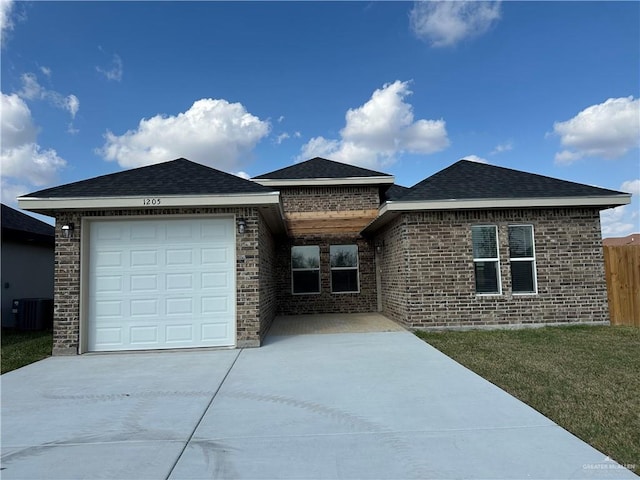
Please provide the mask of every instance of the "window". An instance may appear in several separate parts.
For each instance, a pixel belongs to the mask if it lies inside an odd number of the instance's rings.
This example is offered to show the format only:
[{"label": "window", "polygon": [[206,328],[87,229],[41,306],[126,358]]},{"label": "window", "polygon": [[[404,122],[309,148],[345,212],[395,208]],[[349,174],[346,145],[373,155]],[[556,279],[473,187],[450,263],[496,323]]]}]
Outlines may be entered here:
[{"label": "window", "polygon": [[318,246],[293,246],[291,253],[292,275],[292,294],[315,294],[320,293],[320,255]]},{"label": "window", "polygon": [[537,293],[537,286],[535,260],[535,253],[533,233],[533,226],[529,225],[514,225],[508,227],[509,237],[509,249],[511,270],[512,290],[513,294]]},{"label": "window", "polygon": [[358,250],[357,245],[331,245],[330,250],[331,282],[332,293],[355,293],[359,292],[358,273]]},{"label": "window", "polygon": [[493,225],[483,225],[481,226],[472,226],[473,259],[475,272],[475,285],[477,294],[501,294],[500,270],[498,254],[497,233],[497,227]]}]

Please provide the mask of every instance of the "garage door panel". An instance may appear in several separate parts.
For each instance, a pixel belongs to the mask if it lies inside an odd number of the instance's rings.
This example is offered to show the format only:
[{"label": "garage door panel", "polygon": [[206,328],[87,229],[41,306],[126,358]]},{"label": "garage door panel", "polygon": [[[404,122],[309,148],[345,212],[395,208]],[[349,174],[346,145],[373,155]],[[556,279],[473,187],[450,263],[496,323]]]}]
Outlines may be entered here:
[{"label": "garage door panel", "polygon": [[203,324],[201,327],[201,336],[204,341],[211,342],[215,342],[228,337],[230,333],[228,323],[223,322],[221,323],[215,323]]},{"label": "garage door panel", "polygon": [[95,313],[96,317],[101,318],[109,318],[107,317],[119,318],[123,315],[123,300],[115,300],[107,301],[103,300],[101,301],[95,301]]},{"label": "garage door panel", "polygon": [[137,326],[129,328],[129,343],[133,345],[147,345],[151,346],[159,344],[159,328],[155,325],[150,326]]},{"label": "garage door panel", "polygon": [[193,251],[190,249],[167,249],[165,253],[166,257],[165,264],[167,266],[193,266]]},{"label": "garage door panel", "polygon": [[163,240],[159,236],[159,232],[157,226],[153,224],[146,222],[140,222],[140,223],[132,225],[130,229],[130,238],[133,243],[140,240],[150,241]]},{"label": "garage door panel", "polygon": [[233,346],[235,342],[235,231],[232,219],[210,219],[96,221],[90,224],[89,299],[88,325],[89,349],[93,351],[211,346]]},{"label": "garage door panel", "polygon": [[174,344],[177,343],[185,343],[192,344],[194,341],[193,329],[193,325],[189,323],[180,324],[168,325],[165,328],[166,342]]},{"label": "garage door panel", "polygon": [[123,280],[122,275],[105,275],[96,277],[96,293],[117,293],[122,291],[123,284]]},{"label": "garage door panel", "polygon": [[214,272],[210,273],[201,273],[201,285],[202,289],[209,289],[220,288],[224,289],[228,288],[231,282],[230,276],[228,272]]},{"label": "garage door panel", "polygon": [[166,275],[165,279],[166,283],[166,290],[170,291],[181,290],[192,290],[194,287],[194,273],[172,273]]},{"label": "garage door panel", "polygon": [[121,225],[114,223],[102,223],[93,230],[92,234],[96,239],[101,240],[124,240],[125,232]]},{"label": "garage door panel", "polygon": [[[129,266],[134,268],[137,267],[155,267],[159,266],[158,261],[158,252],[155,250],[132,250],[130,253],[130,261]],[[123,249],[127,247],[127,245],[123,245]]]},{"label": "garage door panel", "polygon": [[133,294],[145,292],[156,291],[158,290],[158,274],[133,274],[129,276],[130,282],[130,290]]},{"label": "garage door panel", "polygon": [[116,267],[120,268],[123,267],[123,255],[121,251],[100,251],[102,252],[97,252],[93,262],[93,266],[95,269],[109,267]]},{"label": "garage door panel", "polygon": [[205,225],[202,225],[200,231],[201,239],[210,241],[223,240],[234,236],[231,230],[233,227],[228,224],[223,226]]},{"label": "garage door panel", "polygon": [[203,248],[201,252],[201,264],[204,266],[216,265],[224,267],[229,265],[229,253],[228,249],[222,248]]},{"label": "garage door panel", "polygon": [[228,298],[225,296],[213,296],[209,297],[202,297],[201,302],[202,313],[207,314],[224,314],[229,312]]},{"label": "garage door panel", "polygon": [[96,340],[100,345],[109,346],[120,346],[123,342],[123,327],[101,327],[96,330]]},{"label": "garage door panel", "polygon": [[160,313],[159,308],[159,300],[156,298],[149,298],[147,299],[134,299],[130,300],[130,317],[134,318],[150,316],[156,316]]},{"label": "garage door panel", "polygon": [[194,228],[195,226],[193,222],[189,220],[177,220],[167,225],[165,232],[166,232],[166,237],[165,237],[167,241],[178,241],[189,240],[194,238]]}]

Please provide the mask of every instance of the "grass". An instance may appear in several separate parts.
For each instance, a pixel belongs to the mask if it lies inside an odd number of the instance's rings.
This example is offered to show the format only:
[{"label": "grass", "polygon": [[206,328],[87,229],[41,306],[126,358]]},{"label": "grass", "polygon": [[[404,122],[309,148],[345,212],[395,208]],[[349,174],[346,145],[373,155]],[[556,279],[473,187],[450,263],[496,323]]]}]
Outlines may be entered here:
[{"label": "grass", "polygon": [[3,374],[47,357],[51,355],[52,349],[52,335],[50,331],[22,332],[13,330],[3,329],[1,340],[1,373]]},{"label": "grass", "polygon": [[533,329],[453,332],[416,332],[418,336],[447,355],[534,408],[570,432],[635,472],[640,474],[640,329],[627,327],[571,326]]}]

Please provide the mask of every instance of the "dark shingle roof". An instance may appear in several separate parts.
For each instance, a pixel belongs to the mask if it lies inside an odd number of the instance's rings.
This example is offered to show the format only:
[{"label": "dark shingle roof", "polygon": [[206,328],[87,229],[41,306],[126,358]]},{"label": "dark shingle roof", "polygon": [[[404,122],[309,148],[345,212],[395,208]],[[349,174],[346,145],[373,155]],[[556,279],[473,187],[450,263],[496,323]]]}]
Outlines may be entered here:
[{"label": "dark shingle roof", "polygon": [[53,243],[54,237],[54,227],[48,224],[1,203],[0,209],[1,213],[1,218],[2,234],[3,238],[14,238],[24,240],[37,241],[49,243]]},{"label": "dark shingle roof", "polygon": [[396,184],[392,184],[386,191],[384,195],[385,196],[384,200],[396,201],[400,200],[403,196],[411,190],[410,188],[402,186]]},{"label": "dark shingle roof", "polygon": [[606,196],[623,194],[621,192],[553,178],[549,177],[466,160],[461,160],[442,170],[413,186],[410,191],[403,195],[400,201],[420,201],[462,199],[534,198],[558,197]]},{"label": "dark shingle roof", "polygon": [[287,167],[277,170],[255,177],[255,179],[306,179],[329,178],[343,178],[366,177],[391,176],[388,174],[379,172],[347,164],[325,159],[316,156],[315,158]]},{"label": "dark shingle roof", "polygon": [[270,188],[262,186],[256,183],[182,158],[175,160],[106,175],[39,191],[24,196],[26,197],[43,198],[113,197],[124,196],[169,195],[215,195],[261,193],[272,192]]}]

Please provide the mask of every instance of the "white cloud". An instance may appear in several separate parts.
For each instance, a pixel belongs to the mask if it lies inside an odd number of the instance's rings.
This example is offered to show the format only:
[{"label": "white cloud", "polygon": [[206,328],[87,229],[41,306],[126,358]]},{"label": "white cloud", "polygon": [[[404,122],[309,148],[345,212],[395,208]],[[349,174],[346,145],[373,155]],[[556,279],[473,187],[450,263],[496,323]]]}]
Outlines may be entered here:
[{"label": "white cloud", "polygon": [[492,25],[500,19],[501,13],[500,2],[468,1],[416,1],[410,13],[410,28],[417,37],[430,42],[432,47],[443,47],[452,46],[467,38],[477,37],[488,31]]},{"label": "white cloud", "polygon": [[227,171],[231,171],[238,167],[260,140],[269,134],[270,124],[249,113],[241,103],[230,103],[222,99],[199,99],[187,111],[174,116],[158,115],[148,119],[142,119],[135,130],[130,130],[119,136],[107,131],[104,146],[97,152],[107,160],[117,161],[120,166],[128,168],[157,163],[182,157]]},{"label": "white cloud", "polygon": [[7,181],[3,177],[0,180],[0,196],[2,203],[9,205],[17,205],[16,198],[30,192],[30,188],[23,184],[13,184]]},{"label": "white cloud", "polygon": [[0,155],[2,163],[2,175],[9,177],[28,180],[32,185],[41,186],[53,183],[57,177],[58,172],[66,165],[66,161],[58,156],[55,150],[51,149],[46,150],[42,150],[40,146],[35,143],[28,143],[12,149],[3,149]]},{"label": "white cloud", "polygon": [[494,155],[505,152],[510,151],[513,149],[513,145],[510,141],[505,143],[499,144],[490,152],[490,155]]},{"label": "white cloud", "polygon": [[46,100],[55,107],[66,110],[74,119],[79,109],[80,103],[78,97],[72,94],[65,96],[53,90],[49,90],[40,85],[35,74],[31,73],[26,73],[21,76],[22,84],[22,88],[16,93],[21,97],[30,100]]},{"label": "white cloud", "polygon": [[16,94],[12,94],[8,95],[2,94],[1,125],[1,145],[2,149],[11,149],[29,143],[34,143],[36,140],[38,129],[33,123],[30,110],[24,101]]},{"label": "white cloud", "polygon": [[281,116],[278,117],[277,121],[278,123],[282,123],[283,120],[284,122],[285,117],[281,115]]},{"label": "white cloud", "polygon": [[564,150],[557,153],[555,159],[557,164],[570,164],[583,157],[590,156],[612,159],[622,156],[632,149],[638,147],[640,138],[640,100],[630,97],[611,98],[600,104],[593,105],[579,112],[576,116],[567,121],[554,123],[554,133],[558,135]]},{"label": "white cloud", "polygon": [[612,237],[625,236],[633,232],[635,227],[634,221],[633,221],[636,216],[633,213],[629,214],[628,209],[629,205],[624,205],[618,207],[601,211],[600,215],[601,221],[601,229],[603,237]]},{"label": "white cloud", "polygon": [[14,28],[14,23],[11,17],[12,12],[14,5],[14,0],[0,0],[0,43],[4,46],[6,39],[6,34]]},{"label": "white cloud", "polygon": [[484,158],[480,157],[476,155],[468,155],[462,158],[465,160],[468,160],[473,162],[487,164],[490,162]]},{"label": "white cloud", "polygon": [[79,109],[79,104],[80,106],[79,99],[74,95],[72,94],[62,99],[62,108],[66,109],[70,113],[72,118],[76,118],[75,117]]},{"label": "white cloud", "polygon": [[46,76],[50,78],[52,74],[52,70],[48,67],[44,66],[41,66],[40,69],[41,72]]},{"label": "white cloud", "polygon": [[276,141],[277,144],[281,144],[283,141],[291,137],[290,136],[288,133],[287,133],[285,132],[277,136]]},{"label": "white cloud", "polygon": [[18,91],[18,95],[21,97],[29,100],[42,99],[45,97],[45,92],[44,88],[40,85],[35,75],[31,73],[26,73],[21,76],[22,88]]},{"label": "white cloud", "polygon": [[446,130],[446,122],[442,120],[414,120],[413,107],[403,100],[412,93],[408,87],[408,82],[395,81],[376,90],[368,101],[361,106],[347,111],[345,127],[340,131],[340,139],[327,139],[321,136],[313,138],[303,146],[298,159],[303,160],[317,156],[326,157],[339,161],[372,168],[390,164],[395,162],[397,155],[407,152],[411,153],[428,154],[442,150],[450,144]]},{"label": "white cloud", "polygon": [[633,195],[640,196],[640,179],[635,179],[623,182],[619,189],[624,192],[630,193]]},{"label": "white cloud", "polygon": [[59,171],[66,166],[66,161],[57,155],[56,151],[52,149],[43,149],[36,143],[38,129],[33,123],[30,110],[23,100],[16,94],[2,95],[2,114],[0,160],[3,189],[6,187],[9,191],[27,188],[21,184],[28,183],[32,185],[41,186],[53,183],[56,179]]},{"label": "white cloud", "polygon": [[233,174],[234,175],[247,180],[251,179],[251,176],[247,173],[243,171],[239,171],[237,172],[232,172]]},{"label": "white cloud", "polygon": [[109,80],[121,82],[123,74],[123,63],[121,57],[117,54],[113,54],[111,64],[107,67],[103,68],[98,66],[95,67],[97,72],[101,73],[103,75]]}]

